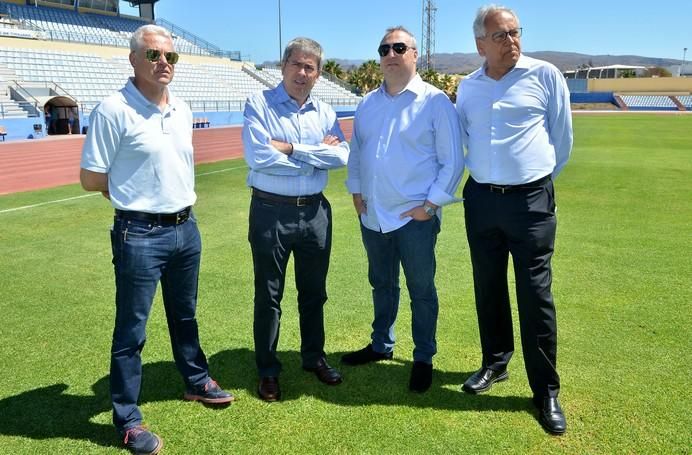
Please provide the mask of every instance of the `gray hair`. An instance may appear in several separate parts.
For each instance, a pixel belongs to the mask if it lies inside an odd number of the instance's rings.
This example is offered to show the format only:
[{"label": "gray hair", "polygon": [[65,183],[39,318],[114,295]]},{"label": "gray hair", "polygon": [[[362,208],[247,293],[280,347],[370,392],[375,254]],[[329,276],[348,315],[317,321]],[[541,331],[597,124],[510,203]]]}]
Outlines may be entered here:
[{"label": "gray hair", "polygon": [[285,47],[281,61],[282,68],[288,61],[293,52],[298,52],[307,54],[317,58],[318,71],[322,71],[322,63],[324,59],[324,52],[322,46],[314,40],[304,37],[297,37],[290,41]]},{"label": "gray hair", "polygon": [[166,29],[160,26],[152,24],[147,24],[137,28],[131,37],[130,42],[130,49],[133,53],[140,49],[144,46],[143,37],[147,34],[153,34],[165,37],[173,41],[171,33]]},{"label": "gray hair", "polygon": [[475,38],[482,38],[486,36],[485,22],[488,16],[500,12],[505,12],[513,16],[519,27],[519,19],[516,13],[512,9],[502,6],[493,4],[489,4],[478,9],[473,25],[473,30]]},{"label": "gray hair", "polygon": [[381,43],[391,34],[400,31],[406,34],[410,37],[411,47],[417,48],[416,38],[412,33],[403,26],[399,25],[400,26],[391,27],[385,30],[385,34],[379,43]]}]

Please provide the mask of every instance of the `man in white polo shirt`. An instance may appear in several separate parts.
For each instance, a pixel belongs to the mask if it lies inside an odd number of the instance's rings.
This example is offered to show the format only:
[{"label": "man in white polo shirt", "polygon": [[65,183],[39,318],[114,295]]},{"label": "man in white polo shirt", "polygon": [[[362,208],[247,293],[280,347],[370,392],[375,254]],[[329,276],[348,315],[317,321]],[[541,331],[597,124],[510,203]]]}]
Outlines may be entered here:
[{"label": "man in white polo shirt", "polygon": [[222,390],[209,375],[207,361],[199,343],[198,326],[195,318],[201,248],[201,239],[191,207],[195,202],[191,112],[186,104],[172,95],[168,89],[179,55],[174,52],[172,38],[168,31],[155,25],[144,25],[134,32],[131,41],[130,61],[134,69],[134,75],[120,92],[105,99],[90,115],[90,125],[82,153],[80,180],[85,190],[102,192],[116,210],[111,237],[116,286],[116,313],[111,352],[110,383],[114,423],[128,449],[137,454],[156,454],[164,445],[160,437],[142,426],[142,416],[137,404],[141,388],[142,365],[141,354],[146,338],[145,328],[157,286],[160,281],[175,362],[186,384],[185,399],[212,404],[227,404],[234,400],[233,395]]}]

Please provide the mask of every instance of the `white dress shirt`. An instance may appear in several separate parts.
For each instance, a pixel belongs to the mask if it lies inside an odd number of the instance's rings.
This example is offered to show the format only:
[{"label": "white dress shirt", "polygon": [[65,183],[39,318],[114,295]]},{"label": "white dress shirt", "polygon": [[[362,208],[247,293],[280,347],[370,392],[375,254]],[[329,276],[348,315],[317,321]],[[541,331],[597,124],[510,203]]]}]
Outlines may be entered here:
[{"label": "white dress shirt", "polygon": [[501,185],[515,185],[529,183],[551,174],[556,177],[569,159],[573,141],[570,96],[565,79],[558,69],[549,63],[521,55],[515,67],[498,81],[486,76],[485,67],[480,68],[461,81],[457,93],[456,107],[460,117],[463,143],[467,151],[465,161],[471,175],[478,183],[491,183]]},{"label": "white dress shirt", "polygon": [[386,233],[397,229],[409,222],[411,217],[399,217],[403,212],[423,204],[426,199],[440,207],[456,201],[455,194],[463,173],[464,163],[461,148],[459,122],[453,104],[443,92],[424,81],[417,74],[402,91],[393,97],[387,94],[384,84],[364,97],[356,110],[348,167],[347,190],[353,194],[360,193],[367,205],[367,212],[361,215],[361,220],[366,228]]}]

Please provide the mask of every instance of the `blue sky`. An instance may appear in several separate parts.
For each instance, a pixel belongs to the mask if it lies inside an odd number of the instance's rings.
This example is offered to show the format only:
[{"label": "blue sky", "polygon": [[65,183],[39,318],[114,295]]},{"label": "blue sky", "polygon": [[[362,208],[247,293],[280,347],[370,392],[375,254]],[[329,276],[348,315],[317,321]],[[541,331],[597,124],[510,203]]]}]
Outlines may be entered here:
[{"label": "blue sky", "polygon": [[[377,59],[376,49],[386,27],[402,24],[420,38],[422,27],[422,0],[195,0],[160,0],[156,5],[156,14],[226,50],[240,51],[243,57],[258,63],[278,59],[280,51],[278,27],[278,4],[281,2],[282,45],[295,36],[306,36],[321,42],[328,58],[353,59]],[[500,4],[513,8],[518,13],[524,32],[522,43],[524,51],[559,51],[589,54],[634,55],[679,59],[683,58],[683,48],[688,47],[686,61],[692,60],[692,0],[637,1],[633,0],[511,0]],[[465,0],[437,0],[435,52],[476,52],[471,26],[477,8],[486,3],[482,1],[469,2]],[[137,15],[137,11],[121,1],[121,12]]]}]

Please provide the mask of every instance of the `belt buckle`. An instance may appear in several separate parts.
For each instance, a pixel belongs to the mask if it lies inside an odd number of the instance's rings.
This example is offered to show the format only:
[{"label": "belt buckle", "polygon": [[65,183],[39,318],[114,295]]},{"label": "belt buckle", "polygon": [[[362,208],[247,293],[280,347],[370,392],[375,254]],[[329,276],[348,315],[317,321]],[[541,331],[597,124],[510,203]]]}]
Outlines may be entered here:
[{"label": "belt buckle", "polygon": [[184,211],[186,210],[176,213],[176,221],[175,219],[176,224],[181,224],[186,221],[189,217],[189,215],[188,211]]},{"label": "belt buckle", "polygon": [[296,206],[300,207],[308,205],[307,204],[307,200],[308,200],[307,196],[297,196],[296,199]]},{"label": "belt buckle", "polygon": [[498,192],[502,194],[505,194],[505,187],[503,186],[498,186],[491,184],[489,185],[491,192]]}]

